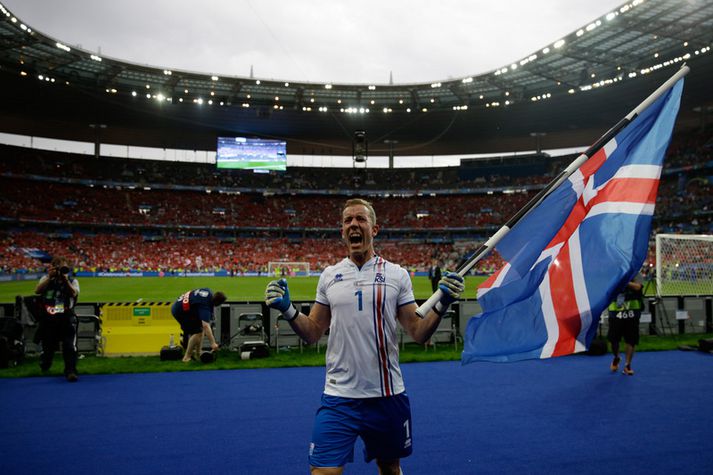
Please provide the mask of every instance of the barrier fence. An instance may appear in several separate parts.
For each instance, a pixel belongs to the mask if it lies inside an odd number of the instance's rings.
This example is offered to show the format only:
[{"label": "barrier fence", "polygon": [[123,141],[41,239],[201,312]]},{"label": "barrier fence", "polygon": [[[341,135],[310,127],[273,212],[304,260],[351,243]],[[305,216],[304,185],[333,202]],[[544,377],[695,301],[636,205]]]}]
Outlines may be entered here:
[{"label": "barrier fence", "polygon": [[[96,352],[105,356],[148,355],[158,355],[162,347],[168,345],[172,334],[176,343],[180,342],[181,330],[170,311],[171,302],[113,302],[109,303],[83,303],[75,308],[76,313],[93,325],[83,329],[89,342],[93,336],[99,344],[86,346],[88,352]],[[247,340],[263,339],[271,347],[293,346],[302,349],[299,340],[286,323],[278,321],[279,312],[269,308],[262,302],[227,302],[215,311],[213,325],[215,336],[223,348],[237,351],[242,343]],[[668,335],[713,333],[713,295],[700,296],[678,296],[655,298],[651,297],[645,298],[645,308],[640,319],[640,333],[650,335]],[[461,337],[469,319],[482,310],[476,299],[466,299],[452,305],[451,318],[444,320],[433,338],[434,343],[463,342]],[[25,328],[26,349],[28,353],[36,352],[37,348],[32,342],[36,326],[35,320],[20,296],[14,304],[0,304],[0,317],[16,316]],[[606,335],[608,328],[608,320],[606,312],[600,318],[599,335]],[[308,313],[313,301],[293,302],[302,312]],[[410,336],[403,334],[402,343],[411,343]],[[327,343],[328,334],[318,344],[322,347]],[[95,326],[89,320],[95,316],[100,324]]]}]

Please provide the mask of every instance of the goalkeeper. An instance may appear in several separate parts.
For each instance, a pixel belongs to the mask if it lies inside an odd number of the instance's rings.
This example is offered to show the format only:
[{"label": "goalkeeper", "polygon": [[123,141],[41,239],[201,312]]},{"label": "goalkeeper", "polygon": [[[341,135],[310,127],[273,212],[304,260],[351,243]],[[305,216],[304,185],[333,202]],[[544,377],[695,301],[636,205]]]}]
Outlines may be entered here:
[{"label": "goalkeeper", "polygon": [[413,437],[410,406],[399,365],[397,330],[397,321],[416,342],[423,343],[431,337],[451,303],[458,300],[464,288],[463,277],[446,271],[438,284],[443,296],[425,318],[418,317],[411,281],[407,271],[375,254],[373,239],[379,230],[374,209],[368,201],[350,198],[343,207],[341,233],[349,256],[324,270],[320,276],[315,303],[308,315],[302,314],[291,303],[286,279],[269,282],[265,296],[267,305],[280,311],[297,334],[309,343],[314,343],[330,329],[326,355],[326,379],[320,407],[316,415],[308,457],[313,474],[340,473],[346,463],[353,461],[354,442],[361,436],[365,446],[364,457],[367,462],[375,459],[380,474],[400,474],[400,459],[411,454]]}]

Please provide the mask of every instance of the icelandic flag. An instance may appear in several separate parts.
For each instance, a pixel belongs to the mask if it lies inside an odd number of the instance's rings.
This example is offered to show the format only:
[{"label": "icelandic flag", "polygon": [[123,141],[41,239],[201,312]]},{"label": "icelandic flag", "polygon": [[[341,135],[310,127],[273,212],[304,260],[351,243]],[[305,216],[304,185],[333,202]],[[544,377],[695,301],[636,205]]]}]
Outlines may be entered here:
[{"label": "icelandic flag", "polygon": [[29,248],[23,247],[19,248],[27,257],[40,260],[42,262],[49,262],[52,260],[52,256],[51,256],[46,252],[37,248]]},{"label": "icelandic flag", "polygon": [[668,146],[679,107],[683,83],[681,79],[592,156],[513,227],[495,246],[507,264],[478,287],[478,296],[483,312],[470,319],[466,329],[462,362],[485,361],[503,362],[553,357],[585,351],[595,336],[600,315],[608,305],[613,294],[638,273],[647,255],[649,236],[664,155]]}]

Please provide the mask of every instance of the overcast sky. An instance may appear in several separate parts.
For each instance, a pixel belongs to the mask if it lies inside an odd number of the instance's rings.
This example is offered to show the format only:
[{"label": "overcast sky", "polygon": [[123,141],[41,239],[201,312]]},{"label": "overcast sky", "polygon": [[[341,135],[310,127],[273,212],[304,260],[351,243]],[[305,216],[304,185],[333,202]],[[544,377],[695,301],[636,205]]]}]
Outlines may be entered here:
[{"label": "overcast sky", "polygon": [[386,84],[392,71],[394,83],[429,82],[484,73],[519,60],[600,17],[622,4],[625,0],[376,0],[354,1],[327,0],[122,0],[0,0],[8,8],[29,26],[67,44],[110,57],[169,69],[197,71],[225,76],[249,76],[252,64],[255,78],[318,82]]}]

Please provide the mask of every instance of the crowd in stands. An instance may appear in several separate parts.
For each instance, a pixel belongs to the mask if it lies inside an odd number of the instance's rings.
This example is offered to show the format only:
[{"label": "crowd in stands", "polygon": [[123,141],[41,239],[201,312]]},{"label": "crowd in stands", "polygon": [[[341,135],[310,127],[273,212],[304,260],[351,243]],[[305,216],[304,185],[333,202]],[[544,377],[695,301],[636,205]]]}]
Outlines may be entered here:
[{"label": "crowd in stands", "polygon": [[699,130],[688,130],[675,133],[669,146],[665,160],[665,168],[670,169],[674,169],[700,167],[713,160],[713,135],[709,130],[707,133]]},{"label": "crowd in stands", "polygon": [[[360,190],[411,190],[369,197],[376,209],[382,230],[396,230],[402,234],[377,241],[385,257],[415,270],[424,270],[435,256],[451,269],[477,244],[475,240],[447,245],[433,244],[429,237],[447,237],[451,231],[472,230],[485,237],[519,210],[538,190],[511,190],[521,184],[546,184],[569,160],[562,157],[542,166],[532,157],[522,160],[522,167],[538,167],[543,173],[537,176],[518,177],[512,164],[502,159],[504,173],[498,173],[498,158],[482,162],[489,174],[459,173],[459,167],[426,169],[370,170],[296,168],[284,173],[259,174],[243,171],[224,172],[213,165],[90,157],[5,146],[0,146],[0,220],[8,230],[21,225],[42,229],[38,232],[3,231],[0,235],[0,272],[35,270],[42,266],[24,254],[21,248],[39,248],[51,254],[66,248],[67,243],[53,238],[52,226],[69,229],[72,258],[79,269],[100,270],[212,271],[220,269],[235,273],[265,271],[269,261],[308,261],[312,269],[321,269],[340,258],[343,249],[334,237],[325,236],[339,228],[339,212],[347,196],[359,195]],[[655,232],[713,233],[713,140],[709,131],[677,132],[670,146],[658,194],[655,218]],[[498,267],[500,258],[494,257],[478,266],[483,273]],[[448,194],[416,193],[425,188],[449,190]],[[290,194],[290,190],[322,190],[312,194]],[[92,183],[66,183],[67,179],[96,180]],[[195,185],[193,189],[170,189],[176,185]],[[220,235],[233,236],[234,242],[221,241]],[[469,188],[480,188],[479,192],[453,192]],[[152,233],[161,237],[152,241],[143,236]],[[285,237],[293,230],[301,239]],[[247,187],[253,190],[238,192],[236,187]],[[217,191],[219,185],[230,189]]]},{"label": "crowd in stands", "polygon": [[[321,239],[315,238],[298,239],[251,237],[228,240],[215,237],[179,237],[171,236],[152,238],[136,234],[118,234],[102,233],[94,234],[76,233],[57,235],[24,231],[0,234],[0,273],[41,272],[46,265],[29,256],[26,250],[38,248],[50,255],[64,255],[71,261],[77,271],[104,272],[154,271],[169,274],[179,272],[211,272],[226,271],[231,274],[258,273],[267,275],[269,262],[308,262],[311,270],[319,271],[345,257],[344,245],[336,238]],[[376,240],[377,252],[387,259],[398,263],[412,271],[425,271],[435,258],[446,268],[455,270],[465,254],[477,243],[437,244],[411,240],[404,241]],[[476,271],[483,273],[492,272],[502,263],[496,254],[478,264]]]},{"label": "crowd in stands", "polygon": [[[4,190],[0,202],[0,217],[19,221],[24,220],[86,224],[200,226],[219,228],[223,227],[292,228],[320,228],[333,229],[339,225],[339,216],[345,196],[289,195],[266,196],[256,193],[235,195],[203,192],[90,187],[19,179],[0,178],[0,186]],[[425,196],[373,198],[379,223],[385,227],[418,229],[473,228],[500,224],[524,205],[535,193],[529,193],[438,196]]]},{"label": "crowd in stands", "polygon": [[[257,193],[235,195],[192,191],[147,190],[141,189],[88,187],[19,179],[0,178],[3,193],[0,197],[0,217],[12,221],[44,222],[125,226],[153,226],[225,228],[252,228],[295,229],[310,228],[333,229],[338,225],[340,208],[346,196],[302,195],[281,195],[267,196]],[[475,194],[371,198],[378,212],[379,224],[388,229],[426,230],[431,229],[486,228],[502,224],[534,196],[535,191],[511,193]],[[713,216],[713,187],[708,176],[686,175],[662,180],[658,197],[656,215],[660,226],[668,231],[710,232]]]}]

